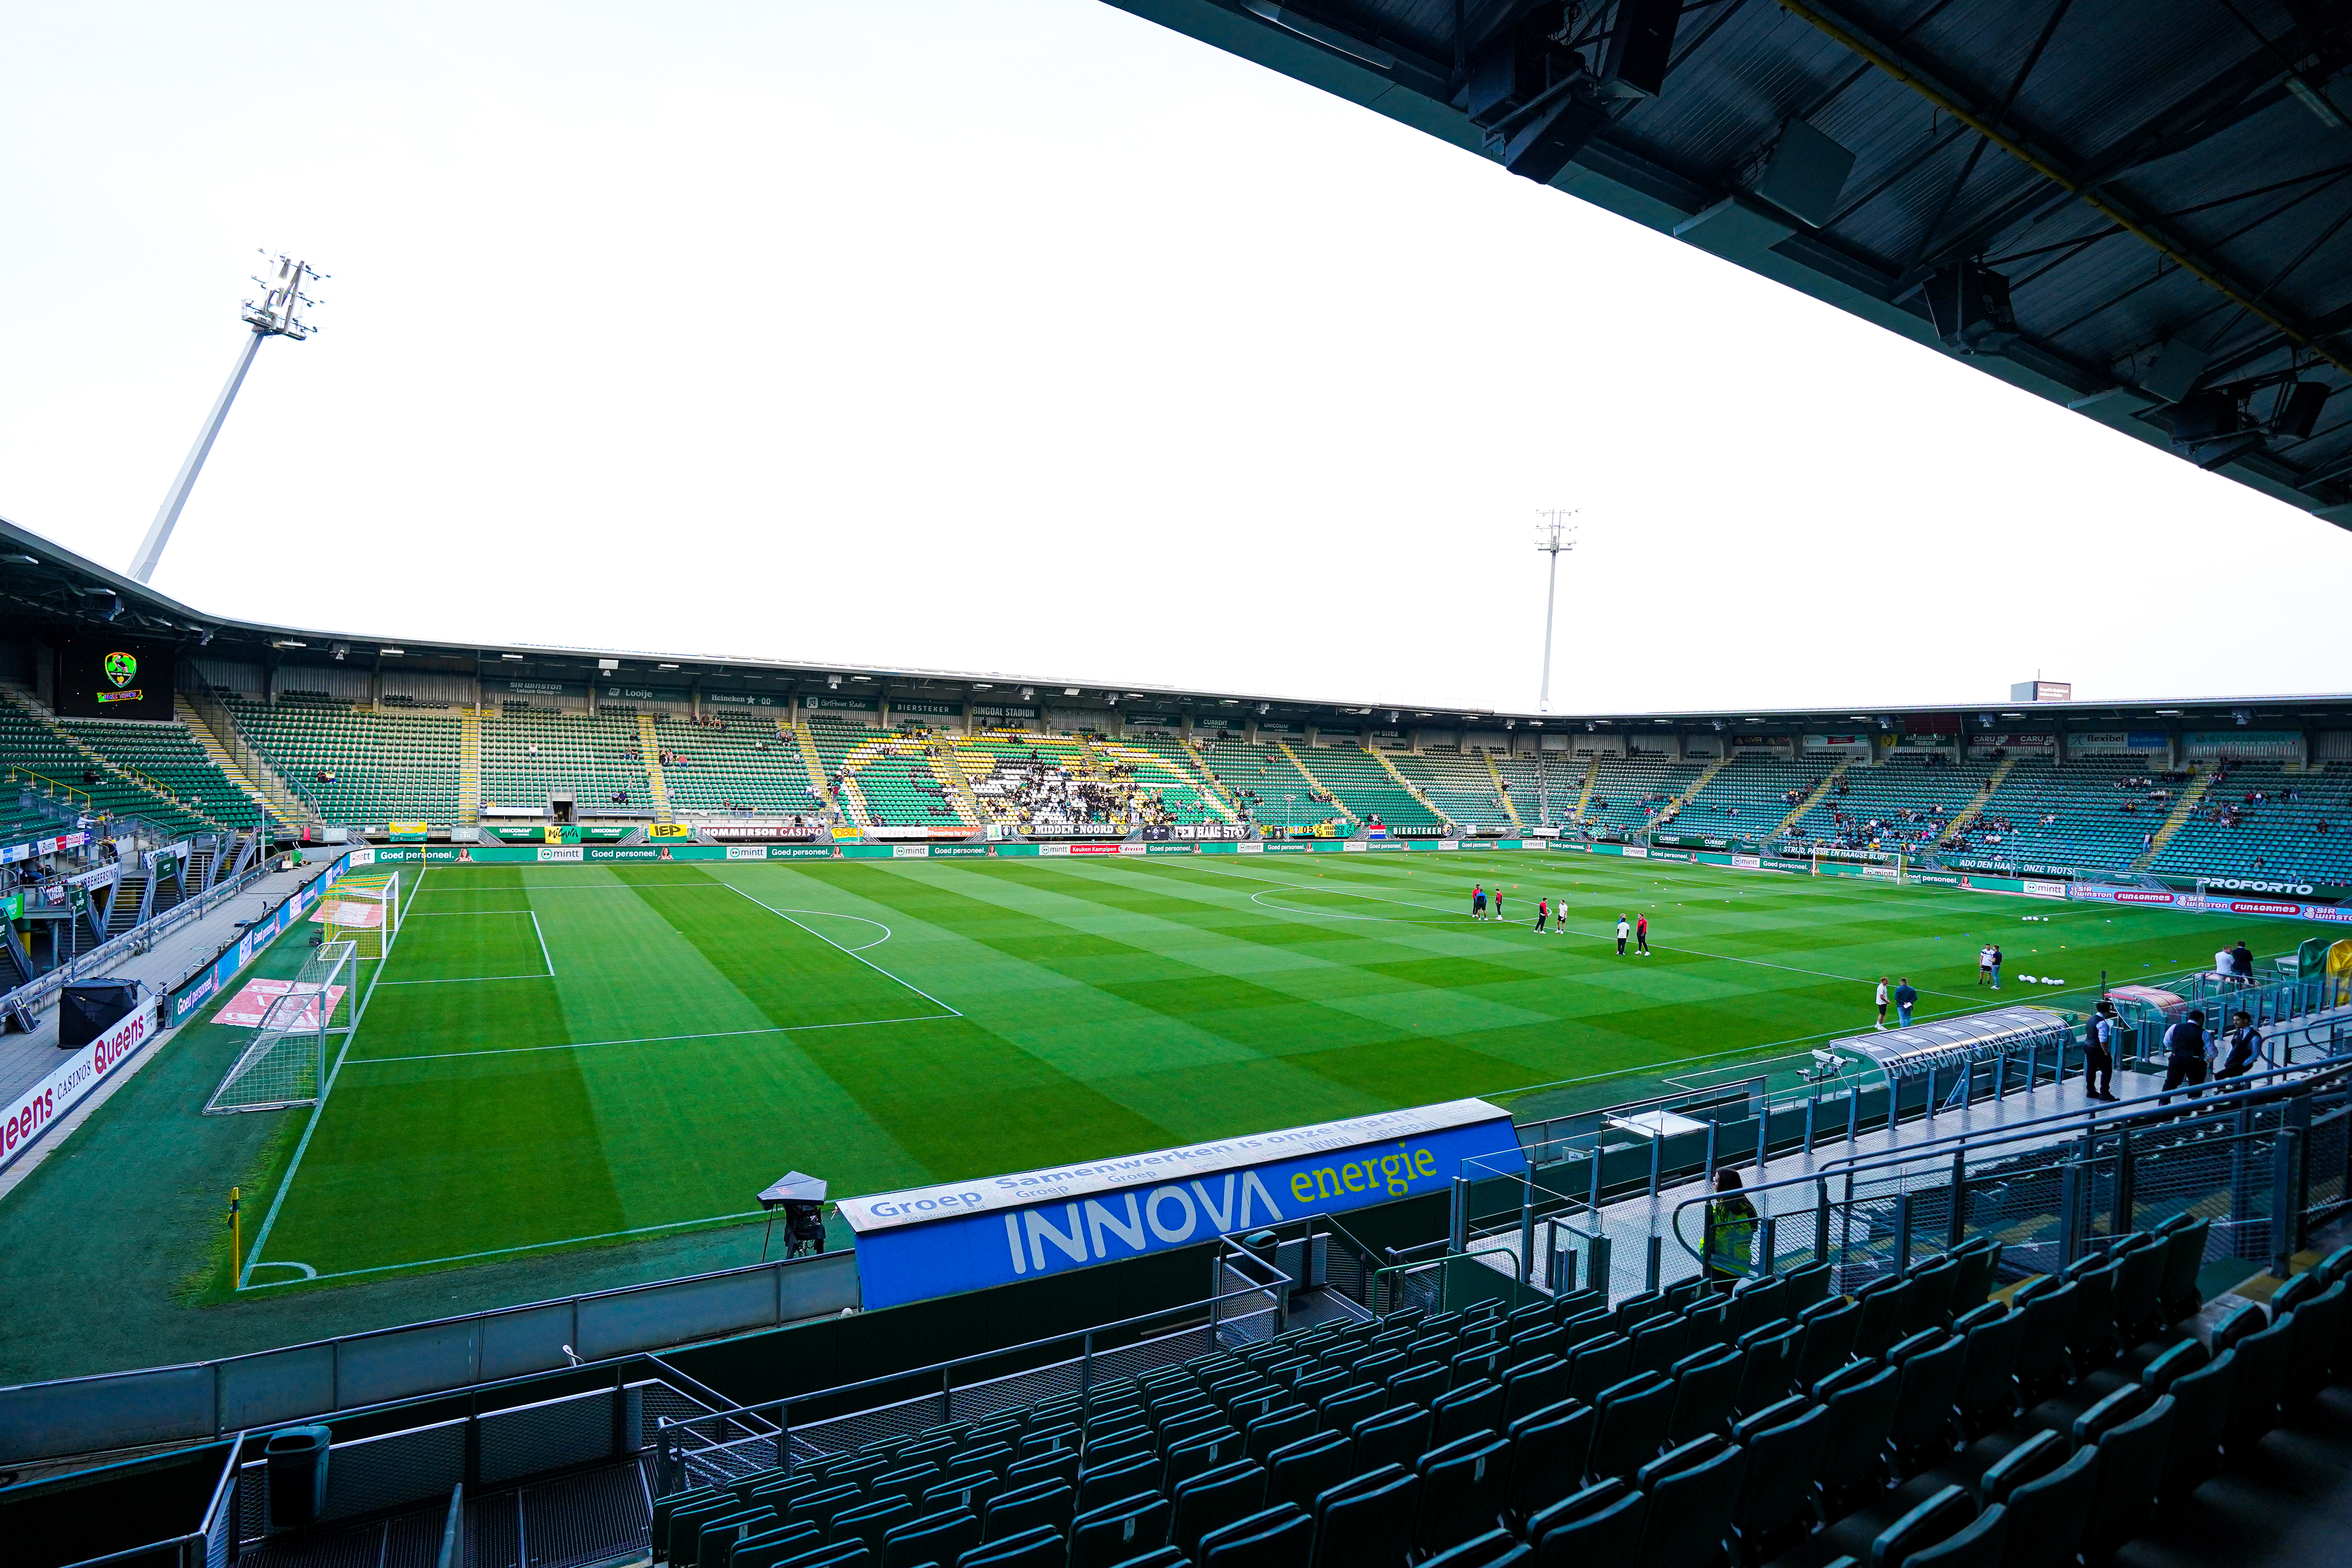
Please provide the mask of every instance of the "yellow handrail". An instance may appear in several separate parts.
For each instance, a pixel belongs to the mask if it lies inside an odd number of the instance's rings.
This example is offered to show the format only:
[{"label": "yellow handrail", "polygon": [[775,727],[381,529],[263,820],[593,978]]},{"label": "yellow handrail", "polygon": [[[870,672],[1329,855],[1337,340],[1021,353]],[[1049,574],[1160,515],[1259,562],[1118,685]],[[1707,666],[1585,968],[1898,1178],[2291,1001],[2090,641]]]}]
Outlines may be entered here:
[{"label": "yellow handrail", "polygon": [[49,778],[32,770],[16,765],[8,765],[5,775],[12,780],[21,777],[33,780],[48,786],[52,791],[61,791],[69,800],[79,800],[85,810],[95,812],[94,798],[87,793]]}]

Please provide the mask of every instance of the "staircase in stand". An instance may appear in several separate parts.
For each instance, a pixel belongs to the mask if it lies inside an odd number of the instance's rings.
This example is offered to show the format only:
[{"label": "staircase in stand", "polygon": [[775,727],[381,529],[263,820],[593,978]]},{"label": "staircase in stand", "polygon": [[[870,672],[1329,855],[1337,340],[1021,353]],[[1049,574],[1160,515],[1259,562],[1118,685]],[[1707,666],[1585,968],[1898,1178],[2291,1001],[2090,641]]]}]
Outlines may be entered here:
[{"label": "staircase in stand", "polygon": [[1275,742],[1277,747],[1307,783],[1329,800],[1333,808],[1351,825],[1359,824],[1360,819],[1334,793],[1318,778],[1286,741],[1278,739]]},{"label": "staircase in stand", "polygon": [[805,722],[796,722],[788,726],[782,721],[778,721],[779,731],[793,742],[807,771],[810,790],[821,803],[830,802],[832,795],[821,756],[814,745],[813,734]]},{"label": "staircase in stand", "polygon": [[1938,846],[1948,842],[1969,826],[1985,810],[2002,784],[2020,760],[2017,756],[2007,756],[1999,761],[1981,789],[1941,828],[1937,840]]},{"label": "staircase in stand", "polygon": [[460,826],[476,826],[479,820],[481,803],[481,714],[478,708],[467,706],[460,710],[460,746],[457,814]]},{"label": "staircase in stand", "polygon": [[1776,826],[1768,837],[1778,837],[1786,833],[1801,819],[1822,802],[1853,764],[1853,758],[1846,757],[1839,762],[1817,786]]},{"label": "staircase in stand", "polygon": [[1500,773],[1491,752],[1482,750],[1481,753],[1496,789],[1496,797],[1514,826],[1524,829],[1525,825],[1512,799],[1507,784]]},{"label": "staircase in stand", "polygon": [[1199,773],[1201,789],[1212,799],[1222,804],[1230,815],[1230,820],[1240,820],[1238,804],[1216,779],[1204,755],[1192,739],[1184,736],[1180,742],[1186,755],[1190,757]]},{"label": "staircase in stand", "polygon": [[1685,790],[1667,803],[1653,819],[1653,826],[1670,826],[1673,816],[1678,814],[1693,797],[1727,766],[1731,759],[1727,752],[1710,763]]},{"label": "staircase in stand", "polygon": [[238,762],[197,708],[184,694],[175,696],[175,713],[216,768],[266,815],[283,824],[300,824],[309,816],[281,778],[270,772],[249,770]]},{"label": "staircase in stand", "polygon": [[675,820],[669,795],[659,758],[661,749],[657,731],[651,715],[639,713],[637,721],[642,762],[659,823],[669,824]]},{"label": "staircase in stand", "polygon": [[115,885],[107,911],[107,935],[110,940],[128,931],[138,922],[147,881],[145,874],[125,870]]},{"label": "staircase in stand", "polygon": [[927,746],[933,771],[947,788],[950,802],[967,826],[978,828],[984,820],[978,800],[961,766],[953,738],[942,735],[934,737]]},{"label": "staircase in stand", "polygon": [[[1444,823],[1449,833],[1458,832],[1458,825],[1445,813],[1429,800],[1423,790],[1402,775],[1385,752],[1376,748],[1364,748],[1401,788]],[[1490,759],[1488,764],[1491,771],[1492,764]],[[1517,821],[1514,813],[1513,821]]]},{"label": "staircase in stand", "polygon": [[1584,817],[1587,806],[1596,785],[1601,761],[1600,755],[1595,753],[1587,766],[1579,796],[1570,815],[1571,820],[1581,821]]},{"label": "staircase in stand", "polygon": [[2145,870],[2193,816],[2211,785],[2214,774],[2205,763],[2193,764],[2194,774],[2165,821],[2154,833],[2150,846],[2132,861],[2129,869],[2136,872]]}]

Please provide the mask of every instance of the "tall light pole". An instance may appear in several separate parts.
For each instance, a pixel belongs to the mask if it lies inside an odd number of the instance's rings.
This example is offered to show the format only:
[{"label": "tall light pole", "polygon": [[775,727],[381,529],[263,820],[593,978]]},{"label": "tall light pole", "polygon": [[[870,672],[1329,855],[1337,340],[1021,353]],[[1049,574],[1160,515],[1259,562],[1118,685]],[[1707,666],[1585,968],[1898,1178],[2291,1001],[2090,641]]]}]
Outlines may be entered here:
[{"label": "tall light pole", "polygon": [[1570,521],[1578,514],[1574,509],[1538,510],[1536,549],[1549,555],[1549,583],[1548,588],[1546,624],[1539,702],[1539,710],[1549,713],[1549,690],[1551,662],[1554,610],[1556,601],[1558,555],[1574,548],[1573,534],[1576,525]]},{"label": "tall light pole", "polygon": [[280,255],[271,269],[252,279],[265,290],[260,301],[245,300],[240,317],[251,330],[228,378],[162,503],[132,563],[130,575],[142,584],[149,582],[263,339],[279,335],[300,342],[314,330],[299,317],[302,309],[316,303],[301,291],[306,281],[325,277],[302,262]]}]

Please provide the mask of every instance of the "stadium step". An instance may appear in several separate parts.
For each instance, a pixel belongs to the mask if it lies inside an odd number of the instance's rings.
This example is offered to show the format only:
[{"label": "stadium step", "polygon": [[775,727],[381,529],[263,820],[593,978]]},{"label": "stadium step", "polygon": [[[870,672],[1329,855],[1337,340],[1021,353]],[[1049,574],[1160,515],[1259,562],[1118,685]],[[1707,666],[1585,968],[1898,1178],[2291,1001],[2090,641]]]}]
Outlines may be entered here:
[{"label": "stadium step", "polygon": [[1963,831],[1987,808],[2003,783],[2021,759],[2012,755],[2002,758],[1996,763],[1984,786],[1945,826],[1939,842],[1948,842],[1956,835]]},{"label": "stadium step", "polygon": [[1180,741],[1184,752],[1192,760],[1200,775],[1200,787],[1205,797],[1223,806],[1229,815],[1227,820],[1238,820],[1239,813],[1232,795],[1215,779],[1213,772],[1196,743],[1188,735]]},{"label": "stadium step", "polygon": [[932,770],[946,786],[950,802],[967,825],[976,827],[982,826],[985,819],[964,771],[952,737],[941,735],[934,738],[928,746]]},{"label": "stadium step", "polygon": [[660,761],[661,747],[658,733],[651,715],[640,713],[637,719],[641,759],[659,823],[667,824],[675,822],[675,816]]},{"label": "stadium step", "polygon": [[821,757],[815,746],[814,736],[805,722],[794,721],[787,727],[783,721],[778,721],[779,729],[794,742],[807,771],[811,791],[820,802],[832,802],[833,795]]},{"label": "stadium step", "polygon": [[481,784],[482,732],[480,709],[471,706],[461,709],[459,717],[460,735],[458,816],[460,826],[473,826],[478,824],[482,795]]},{"label": "stadium step", "polygon": [[[1376,748],[1363,748],[1397,784],[1444,823],[1449,832],[1458,831],[1457,825],[1453,818],[1434,805],[1422,787],[1407,778],[1396,768],[1392,760],[1387,753]],[[1496,775],[1497,795],[1500,799],[1499,779]],[[1491,772],[1492,763],[1488,759],[1487,764]],[[1517,821],[1515,813],[1512,820]]]},{"label": "stadium step", "polygon": [[1280,752],[1312,786],[1329,798],[1334,805],[1352,826],[1359,824],[1360,820],[1356,814],[1311,772],[1304,762],[1286,741],[1277,738],[1275,743]]},{"label": "stadium step", "polygon": [[2134,858],[2128,868],[2135,872],[2145,870],[2189,821],[2210,786],[2213,777],[2210,768],[2203,763],[2192,764],[2193,776],[2164,823],[2155,832],[2149,846]]},{"label": "stadium step", "polygon": [[1840,761],[1811,792],[1774,827],[1769,837],[1776,838],[1785,834],[1801,818],[1819,805],[1852,766],[1853,758],[1848,757]]},{"label": "stadium step", "polygon": [[1515,826],[1524,828],[1525,824],[1513,801],[1490,752],[1482,752],[1481,755],[1496,786],[1496,797]]},{"label": "stadium step", "polygon": [[1570,816],[1572,820],[1581,822],[1599,777],[1601,758],[1596,752],[1588,764],[1578,798]]},{"label": "stadium step", "polygon": [[185,694],[175,694],[174,712],[216,767],[267,815],[287,824],[299,824],[311,817],[280,776],[269,769],[249,744],[245,747],[248,759],[241,761],[226,748],[214,726]]},{"label": "stadium step", "polygon": [[1712,761],[1684,791],[1667,803],[1652,821],[1654,826],[1671,820],[1675,816],[1732,761],[1727,749],[1726,754]]}]

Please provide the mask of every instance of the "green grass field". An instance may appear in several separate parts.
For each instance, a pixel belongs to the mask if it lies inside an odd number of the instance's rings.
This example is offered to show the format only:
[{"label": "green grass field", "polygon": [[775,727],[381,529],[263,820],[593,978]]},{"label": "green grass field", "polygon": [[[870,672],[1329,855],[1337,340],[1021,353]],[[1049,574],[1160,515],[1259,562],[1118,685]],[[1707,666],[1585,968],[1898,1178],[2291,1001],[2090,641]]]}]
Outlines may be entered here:
[{"label": "green grass field", "polygon": [[[1019,859],[411,868],[406,919],[307,1138],[278,1140],[261,1190],[272,1202],[265,1234],[247,1241],[247,1288],[342,1280],[745,1221],[759,1190],[790,1167],[824,1174],[842,1195],[1132,1151],[1478,1093],[1549,1110],[1788,1063],[1811,1042],[1869,1028],[1876,976],[1907,974],[1922,994],[1921,1017],[2052,994],[2015,977],[2055,973],[2076,1003],[2105,970],[2117,982],[2201,966],[2239,928],[2194,915],[1612,860],[1494,855]],[[1650,914],[1654,956],[1618,958],[1610,931],[1620,910]],[[1989,939],[2007,949],[2011,985],[1997,997],[1976,985],[1975,952]],[[1472,923],[1466,896],[1474,879],[1507,892],[1506,921]],[[2283,921],[2244,921],[2265,958],[2310,933]],[[1538,895],[1566,898],[1568,935],[1529,931]]]}]

